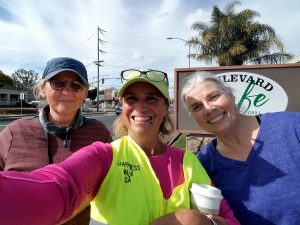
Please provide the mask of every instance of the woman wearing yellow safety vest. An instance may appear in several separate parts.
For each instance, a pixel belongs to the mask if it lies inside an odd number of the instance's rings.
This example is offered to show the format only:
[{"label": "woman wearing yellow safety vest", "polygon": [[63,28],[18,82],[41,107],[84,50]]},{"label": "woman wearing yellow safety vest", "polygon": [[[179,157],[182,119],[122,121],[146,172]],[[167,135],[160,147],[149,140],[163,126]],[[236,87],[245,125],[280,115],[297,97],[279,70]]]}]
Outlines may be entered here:
[{"label": "woman wearing yellow safety vest", "polygon": [[[122,104],[122,112],[114,125],[114,130],[121,137],[110,144],[96,142],[82,149],[63,162],[45,167],[28,174],[6,171],[1,173],[0,180],[0,217],[3,224],[57,224],[73,216],[91,201],[92,210],[91,215],[93,219],[112,225],[121,225],[171,224],[234,225],[239,224],[224,199],[222,201],[219,215],[211,217],[190,209],[190,202],[189,189],[192,183],[211,184],[210,179],[196,157],[188,151],[184,151],[166,144],[162,140],[163,136],[173,131],[174,127],[168,113],[169,103],[169,89],[167,74],[161,71],[145,69],[137,70],[132,69],[121,72],[122,87],[119,91],[118,95]],[[185,215],[193,215],[192,220]]]}]

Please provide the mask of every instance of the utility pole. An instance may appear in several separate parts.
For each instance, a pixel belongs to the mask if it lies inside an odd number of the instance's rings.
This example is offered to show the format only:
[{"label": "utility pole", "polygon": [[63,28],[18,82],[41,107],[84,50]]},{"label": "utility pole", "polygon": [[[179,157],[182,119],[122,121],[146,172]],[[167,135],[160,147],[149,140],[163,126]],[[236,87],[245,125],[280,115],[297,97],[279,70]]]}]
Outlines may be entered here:
[{"label": "utility pole", "polygon": [[186,43],[186,46],[187,44],[189,48],[188,51],[189,51],[188,56],[188,64],[190,69],[190,61],[191,47],[187,40],[181,38],[175,37],[168,37],[165,39],[170,40],[174,39],[173,40],[175,39],[180,40]]},{"label": "utility pole", "polygon": [[100,51],[102,54],[106,53],[105,51],[101,50],[99,44],[100,46],[100,42],[102,45],[107,42],[104,42],[106,41],[100,39],[100,32],[103,35],[104,30],[100,29],[98,25],[97,30],[97,61],[93,62],[97,65],[97,105],[96,103],[97,109],[97,113],[99,110],[99,67],[103,65],[99,64],[105,61],[104,60],[100,60],[99,57]]}]

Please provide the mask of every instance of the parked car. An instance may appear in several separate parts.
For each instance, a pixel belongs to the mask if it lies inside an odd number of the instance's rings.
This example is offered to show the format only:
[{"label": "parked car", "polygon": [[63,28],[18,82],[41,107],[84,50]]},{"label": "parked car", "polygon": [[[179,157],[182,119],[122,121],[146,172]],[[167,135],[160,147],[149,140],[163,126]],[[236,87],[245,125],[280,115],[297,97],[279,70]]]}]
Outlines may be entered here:
[{"label": "parked car", "polygon": [[31,106],[34,108],[37,108],[39,106],[40,102],[41,101],[35,100],[32,101],[28,103],[32,105]]},{"label": "parked car", "polygon": [[122,111],[122,106],[119,102],[115,107],[115,111],[116,115],[119,115]]},{"label": "parked car", "polygon": [[21,105],[21,101],[19,101],[14,105],[17,107],[22,107],[20,106],[25,107],[32,107],[32,105],[30,103],[23,100],[22,99],[22,103]]}]

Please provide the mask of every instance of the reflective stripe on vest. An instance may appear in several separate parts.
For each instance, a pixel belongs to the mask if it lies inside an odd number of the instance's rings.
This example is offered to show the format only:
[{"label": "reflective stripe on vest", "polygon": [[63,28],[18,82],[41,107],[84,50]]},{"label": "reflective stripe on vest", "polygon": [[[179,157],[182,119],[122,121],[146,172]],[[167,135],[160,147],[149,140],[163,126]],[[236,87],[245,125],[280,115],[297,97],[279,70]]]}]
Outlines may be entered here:
[{"label": "reflective stripe on vest", "polygon": [[182,208],[190,208],[189,188],[192,183],[197,183],[210,184],[210,179],[196,157],[190,151],[185,151],[183,162],[185,182],[174,189],[170,199],[164,199],[162,191],[158,180],[152,168],[147,156],[141,148],[129,137],[126,136],[111,143],[113,150],[113,158],[111,166],[95,198],[91,204],[91,215],[93,219],[112,225],[144,225],[149,224],[159,217],[163,215]]}]

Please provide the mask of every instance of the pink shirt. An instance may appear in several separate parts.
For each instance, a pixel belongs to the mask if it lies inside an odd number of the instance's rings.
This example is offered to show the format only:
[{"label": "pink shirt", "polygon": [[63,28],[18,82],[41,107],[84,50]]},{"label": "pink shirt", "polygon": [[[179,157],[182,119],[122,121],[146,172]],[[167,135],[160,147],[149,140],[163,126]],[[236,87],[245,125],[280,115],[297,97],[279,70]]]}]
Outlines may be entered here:
[{"label": "pink shirt", "polygon": [[[112,150],[111,145],[99,142],[95,142],[79,151],[61,163],[52,165],[36,170],[29,174],[20,173],[9,171],[1,172],[0,181],[0,219],[2,224],[11,225],[18,224],[21,220],[23,225],[36,224],[55,224],[70,217],[74,211],[84,203],[91,201],[96,194],[100,186],[108,171],[112,161]],[[168,146],[166,153],[162,155],[149,157],[152,167],[156,174],[159,181],[165,198],[169,198],[174,188],[184,182],[184,178],[182,166],[184,151]],[[239,224],[233,216],[232,212],[224,199],[221,203],[220,215],[226,220],[229,225],[234,225]]]}]

